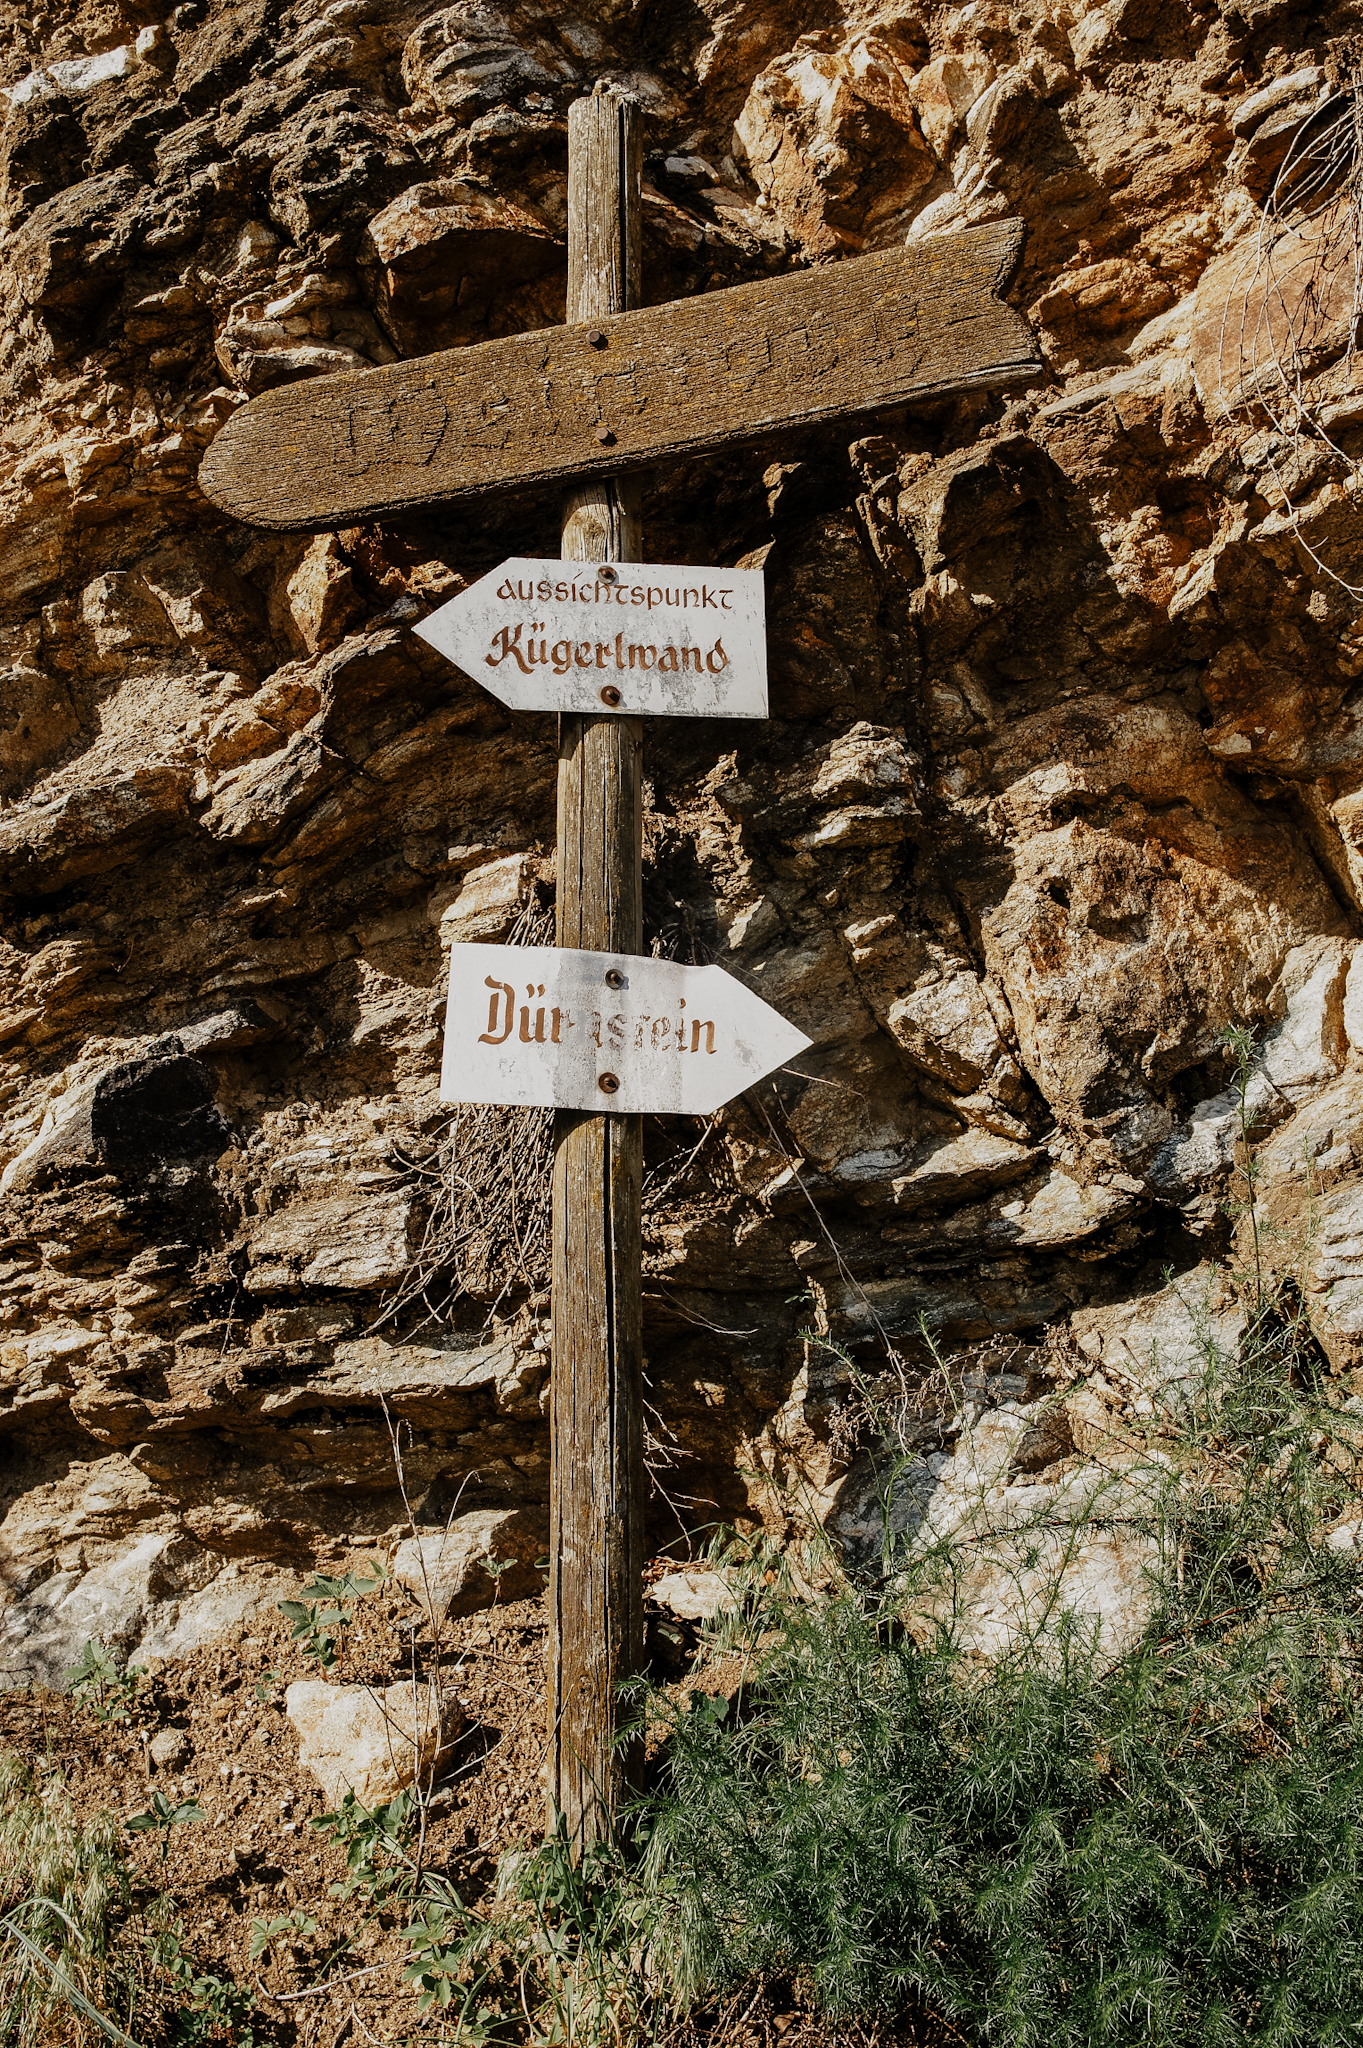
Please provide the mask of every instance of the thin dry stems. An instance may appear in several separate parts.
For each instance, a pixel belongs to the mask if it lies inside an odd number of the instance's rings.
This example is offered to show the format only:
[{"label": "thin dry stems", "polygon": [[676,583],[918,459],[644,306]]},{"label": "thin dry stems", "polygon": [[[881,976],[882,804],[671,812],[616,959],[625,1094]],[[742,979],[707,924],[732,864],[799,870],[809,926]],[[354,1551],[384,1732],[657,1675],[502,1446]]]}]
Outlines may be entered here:
[{"label": "thin dry stems", "polygon": [[[485,1328],[510,1295],[542,1293],[547,1285],[554,1118],[552,1110],[459,1104],[445,1127],[434,1166],[410,1160],[402,1162],[427,1186],[429,1205],[424,1231],[406,1280],[385,1303],[375,1328],[391,1322],[417,1302],[424,1303],[427,1321],[446,1322],[461,1299],[483,1303]],[[553,913],[532,894],[506,937],[507,946],[534,946],[552,941]]]},{"label": "thin dry stems", "polygon": [[[1234,338],[1241,370],[1226,412],[1257,429],[1267,420],[1266,460],[1298,542],[1318,570],[1352,597],[1363,597],[1363,590],[1335,571],[1303,531],[1294,498],[1302,479],[1279,454],[1284,447],[1296,455],[1304,441],[1324,449],[1352,481],[1360,467],[1328,430],[1325,403],[1307,387],[1310,376],[1339,356],[1338,319],[1329,314],[1340,272],[1349,272],[1348,311],[1342,356],[1348,365],[1356,360],[1363,307],[1363,82],[1356,74],[1304,119],[1277,173],[1263,209],[1248,277],[1242,272],[1226,294],[1218,355],[1223,362],[1235,303],[1239,301],[1239,323]],[[1252,292],[1259,302],[1252,332],[1247,321]]]}]

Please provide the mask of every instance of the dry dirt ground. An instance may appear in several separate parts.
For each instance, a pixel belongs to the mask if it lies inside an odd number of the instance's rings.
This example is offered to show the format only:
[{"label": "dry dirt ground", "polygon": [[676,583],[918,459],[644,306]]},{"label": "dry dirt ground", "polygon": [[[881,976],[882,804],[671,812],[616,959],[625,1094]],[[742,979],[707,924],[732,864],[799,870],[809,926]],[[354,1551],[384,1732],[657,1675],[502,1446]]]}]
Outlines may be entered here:
[{"label": "dry dirt ground", "polygon": [[[346,1876],[345,1849],[311,1824],[328,1804],[299,1759],[297,1739],[284,1710],[284,1690],[294,1679],[319,1676],[280,1615],[270,1615],[144,1677],[125,1723],[102,1722],[65,1692],[15,1691],[0,1694],[0,1740],[16,1750],[41,1778],[60,1773],[82,1819],[105,1811],[124,1823],[147,1809],[158,1790],[173,1804],[196,1799],[206,1819],[161,1832],[127,1832],[127,1854],[145,1903],[166,1891],[197,1966],[254,1991],[256,2040],[304,2048],[453,2040],[453,2029],[419,2017],[401,1970],[409,1955],[396,1937],[407,1916],[401,1906],[366,1913],[357,1899],[337,1896]],[[545,1606],[543,1598],[522,1600],[445,1623],[435,1639],[422,1614],[400,1594],[362,1602],[332,1679],[389,1686],[401,1676],[438,1674],[464,1707],[465,1726],[429,1802],[421,1855],[425,1866],[446,1876],[469,1904],[486,1895],[505,1851],[537,1840],[543,1825]],[[796,1984],[758,1985],[657,2031],[669,2048],[834,2048],[888,2048],[892,2041],[941,2048],[964,2037],[932,2022],[906,2021],[897,2027],[830,2024],[811,2011]],[[685,1669],[685,1630],[650,1636],[676,1685],[722,1689],[737,1676],[718,1663],[702,1674]],[[297,1908],[318,1923],[314,1935],[277,1941],[263,1962],[250,1955],[252,1923],[287,1916]],[[149,1745],[164,1730],[181,1730],[187,1745],[175,1768],[157,1768]]]}]

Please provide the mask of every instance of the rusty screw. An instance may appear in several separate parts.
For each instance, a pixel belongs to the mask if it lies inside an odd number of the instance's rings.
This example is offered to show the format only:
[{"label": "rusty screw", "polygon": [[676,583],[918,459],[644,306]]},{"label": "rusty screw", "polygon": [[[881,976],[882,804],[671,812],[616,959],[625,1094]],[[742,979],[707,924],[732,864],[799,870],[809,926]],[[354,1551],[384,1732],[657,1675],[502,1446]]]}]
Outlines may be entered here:
[{"label": "rusty screw", "polygon": [[606,985],[613,989],[620,989],[626,985],[625,975],[621,970],[613,968],[606,971],[605,978]]},{"label": "rusty screw", "polygon": [[611,709],[618,707],[621,702],[621,691],[614,686],[606,685],[600,691],[600,700]]},{"label": "rusty screw", "polygon": [[595,349],[604,349],[607,345],[607,336],[603,331],[596,329],[588,330],[587,338],[589,345]]},{"label": "rusty screw", "polygon": [[617,574],[613,567],[606,565],[601,565],[597,572],[599,579],[609,583],[617,580]]},{"label": "rusty screw", "polygon": [[612,1073],[603,1073],[598,1078],[598,1087],[604,1092],[611,1094],[618,1091],[620,1085],[618,1077]]},{"label": "rusty screw", "polygon": [[612,430],[604,425],[600,425],[595,432],[595,437],[598,443],[603,446],[610,446],[614,444],[615,436]]}]

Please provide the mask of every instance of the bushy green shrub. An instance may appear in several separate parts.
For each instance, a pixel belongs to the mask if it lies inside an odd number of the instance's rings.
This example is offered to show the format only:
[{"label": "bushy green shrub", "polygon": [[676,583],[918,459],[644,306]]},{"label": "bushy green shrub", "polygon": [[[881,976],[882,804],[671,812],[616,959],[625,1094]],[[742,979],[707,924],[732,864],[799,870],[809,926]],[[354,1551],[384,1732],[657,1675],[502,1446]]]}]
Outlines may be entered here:
[{"label": "bushy green shrub", "polygon": [[887,1582],[807,1604],[775,1592],[751,1628],[770,1645],[733,1701],[667,1710],[663,1781],[637,1815],[647,1845],[637,1881],[653,1903],[654,1966],[681,1999],[763,1974],[796,1974],[834,2015],[927,2005],[974,2039],[1024,2048],[1263,2043],[1285,2048],[1363,2039],[1363,1579],[1355,1551],[1327,1546],[1322,1534],[1356,1498],[1357,1422],[1315,1378],[1310,1349],[1296,1320],[1261,1308],[1239,1359],[1223,1359],[1209,1340],[1203,1374],[1171,1393],[1131,1452],[1146,1524],[1166,1562],[1143,1639],[1116,1657],[1102,1654],[1092,1629],[1060,1608],[990,1663],[973,1654],[951,1591],[959,1563],[949,1543],[899,1556]]}]

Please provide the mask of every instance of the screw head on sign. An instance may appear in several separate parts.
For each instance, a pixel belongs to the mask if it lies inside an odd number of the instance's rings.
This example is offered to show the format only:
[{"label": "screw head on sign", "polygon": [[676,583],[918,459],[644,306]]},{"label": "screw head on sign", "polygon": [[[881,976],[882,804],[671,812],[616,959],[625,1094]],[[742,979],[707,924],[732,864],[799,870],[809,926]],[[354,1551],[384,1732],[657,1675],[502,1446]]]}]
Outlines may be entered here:
[{"label": "screw head on sign", "polygon": [[589,345],[595,349],[601,349],[607,346],[607,336],[602,330],[594,329],[588,331],[587,338]]},{"label": "screw head on sign", "polygon": [[613,445],[615,438],[613,431],[606,426],[602,425],[595,430],[595,437],[598,443],[603,446]]},{"label": "screw head on sign", "polygon": [[617,708],[621,702],[621,691],[614,686],[606,685],[600,691],[600,700],[610,708]]},{"label": "screw head on sign", "polygon": [[603,564],[598,569],[597,573],[600,580],[607,582],[613,582],[617,580],[617,572],[609,565]]},{"label": "screw head on sign", "polygon": [[613,968],[606,971],[605,978],[606,985],[614,990],[626,986],[626,979],[624,974],[621,970]]},{"label": "screw head on sign", "polygon": [[602,1091],[612,1094],[618,1090],[620,1085],[618,1077],[612,1073],[603,1073],[598,1078],[598,1086]]}]

